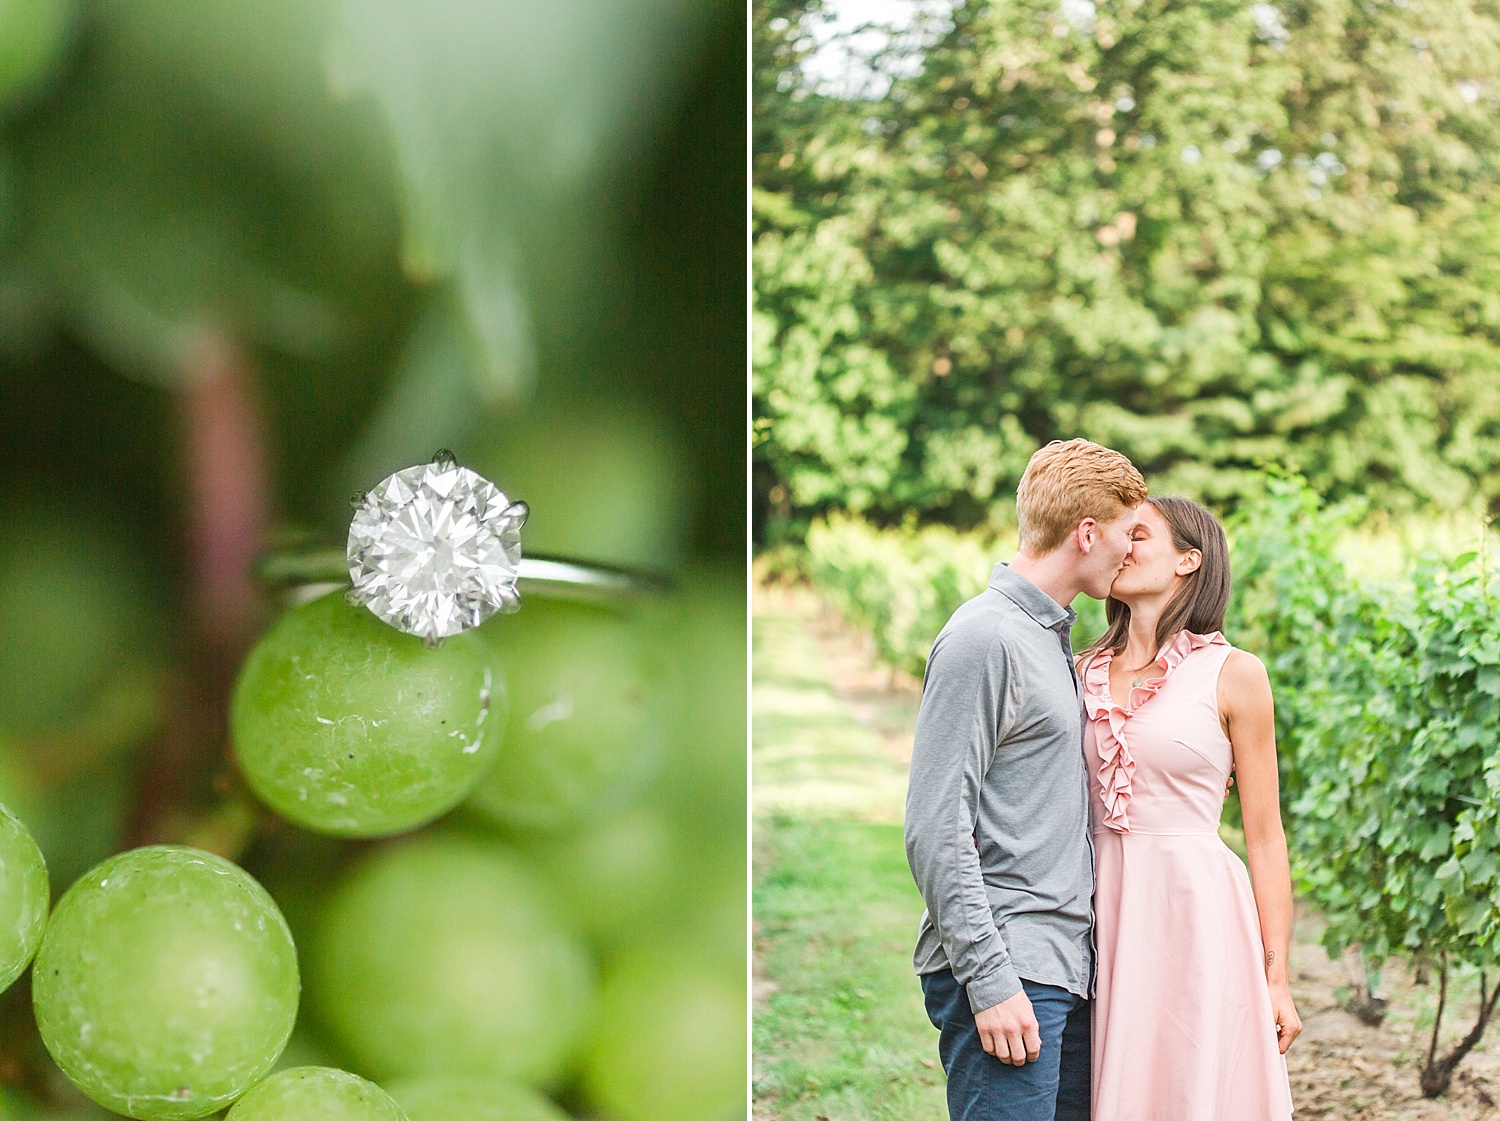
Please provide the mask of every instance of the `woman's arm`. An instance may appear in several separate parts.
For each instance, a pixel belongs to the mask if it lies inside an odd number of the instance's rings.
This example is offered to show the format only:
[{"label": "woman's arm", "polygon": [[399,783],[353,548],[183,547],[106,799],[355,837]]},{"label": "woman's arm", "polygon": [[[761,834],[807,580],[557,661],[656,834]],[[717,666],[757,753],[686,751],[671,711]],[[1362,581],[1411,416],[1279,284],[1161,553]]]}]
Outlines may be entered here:
[{"label": "woman's arm", "polygon": [[1218,684],[1219,707],[1227,722],[1239,787],[1249,868],[1266,957],[1264,963],[1283,1055],[1302,1028],[1291,996],[1287,961],[1292,923],[1292,894],[1286,839],[1280,815],[1273,700],[1268,675],[1260,660],[1247,652],[1236,650],[1227,659]]}]

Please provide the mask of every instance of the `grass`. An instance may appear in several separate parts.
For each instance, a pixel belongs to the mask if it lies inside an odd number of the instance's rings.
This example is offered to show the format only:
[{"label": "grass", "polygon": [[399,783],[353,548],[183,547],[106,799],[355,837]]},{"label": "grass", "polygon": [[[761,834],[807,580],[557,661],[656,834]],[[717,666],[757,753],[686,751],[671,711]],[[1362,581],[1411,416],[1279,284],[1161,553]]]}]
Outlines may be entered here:
[{"label": "grass", "polygon": [[937,1064],[937,1033],[927,1021],[911,959],[922,902],[906,864],[900,821],[905,789],[905,767],[886,747],[888,711],[873,712],[834,687],[828,656],[815,634],[817,605],[804,596],[757,603],[754,620],[754,888],[756,995],[753,1036],[755,1117],[764,1121],[939,1121],[946,1118],[943,1075]]},{"label": "grass", "polygon": [[906,766],[886,753],[878,731],[858,718],[832,685],[826,657],[809,627],[818,607],[804,594],[757,606],[752,631],[754,678],[752,745],[754,768],[754,799],[757,813],[787,813],[796,816],[838,816],[862,820],[901,821],[906,785]]},{"label": "grass", "polygon": [[757,821],[754,906],[759,983],[754,1028],[756,1116],[791,1121],[941,1121],[946,1115],[942,1073],[936,1066],[936,1033],[926,1018],[910,958],[922,904],[906,864],[899,825],[829,819],[801,820],[780,814]]}]

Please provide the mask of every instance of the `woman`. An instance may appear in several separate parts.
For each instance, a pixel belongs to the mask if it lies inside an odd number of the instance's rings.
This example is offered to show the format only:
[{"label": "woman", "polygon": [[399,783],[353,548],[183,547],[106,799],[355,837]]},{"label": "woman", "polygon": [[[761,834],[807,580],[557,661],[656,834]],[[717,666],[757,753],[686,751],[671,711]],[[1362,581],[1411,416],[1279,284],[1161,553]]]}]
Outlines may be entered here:
[{"label": "woman", "polygon": [[[1272,697],[1266,671],[1256,656],[1234,648],[1219,634],[1231,586],[1224,530],[1209,511],[1183,498],[1157,498],[1142,505],[1130,555],[1111,587],[1105,635],[1078,660],[1088,718],[1086,731],[1096,862],[1097,987],[1093,1026],[1093,1119],[1106,1121],[1285,1121],[1292,1109],[1284,1053],[1302,1028],[1290,992],[1287,966],[1292,910],[1289,864],[1280,816]],[[1217,835],[1222,802],[1233,772],[1240,790],[1250,875]]]}]

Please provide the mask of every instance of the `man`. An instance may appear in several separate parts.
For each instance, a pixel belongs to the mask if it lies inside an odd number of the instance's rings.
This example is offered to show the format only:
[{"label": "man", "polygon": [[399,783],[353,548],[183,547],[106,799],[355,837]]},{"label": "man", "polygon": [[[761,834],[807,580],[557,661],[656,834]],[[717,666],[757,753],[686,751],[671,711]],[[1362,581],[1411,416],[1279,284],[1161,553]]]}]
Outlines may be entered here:
[{"label": "man", "polygon": [[915,956],[929,1016],[939,1029],[951,1121],[1076,1121],[1089,1118],[1089,1002],[1093,981],[1092,924],[1093,858],[1083,737],[1082,697],[1071,655],[1072,601],[1080,592],[1103,600],[1129,552],[1138,508],[1148,493],[1140,474],[1123,455],[1087,441],[1053,442],[1032,455],[1018,489],[1019,552],[1011,563],[996,564],[987,590],[958,608],[937,638],[927,664],[912,759],[904,829],[909,864],[926,903]]}]

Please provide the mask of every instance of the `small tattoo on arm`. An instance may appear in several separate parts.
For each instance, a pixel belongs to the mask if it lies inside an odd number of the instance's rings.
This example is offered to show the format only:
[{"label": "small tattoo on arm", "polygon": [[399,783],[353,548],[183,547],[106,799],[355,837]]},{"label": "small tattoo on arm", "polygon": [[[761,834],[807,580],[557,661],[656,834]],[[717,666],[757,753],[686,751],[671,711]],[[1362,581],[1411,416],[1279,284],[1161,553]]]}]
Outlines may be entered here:
[{"label": "small tattoo on arm", "polygon": [[1268,968],[1275,962],[1275,951],[1269,951],[1266,955],[1266,964]]}]

